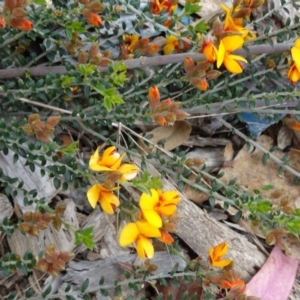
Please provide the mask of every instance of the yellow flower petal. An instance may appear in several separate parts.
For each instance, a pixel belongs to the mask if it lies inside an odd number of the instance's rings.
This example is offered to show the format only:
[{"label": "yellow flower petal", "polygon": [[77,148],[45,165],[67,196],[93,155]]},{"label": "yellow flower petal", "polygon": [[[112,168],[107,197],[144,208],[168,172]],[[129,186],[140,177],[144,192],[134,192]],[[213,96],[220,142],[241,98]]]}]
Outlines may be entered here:
[{"label": "yellow flower petal", "polygon": [[221,260],[219,261],[214,261],[212,262],[212,266],[217,267],[224,267],[228,265],[233,261],[231,260]]},{"label": "yellow flower petal", "polygon": [[234,35],[232,36],[228,36],[224,38],[221,40],[226,50],[226,52],[230,53],[242,47],[244,42],[244,38],[238,35]]},{"label": "yellow flower petal", "polygon": [[137,221],[136,224],[138,229],[140,233],[141,234],[147,237],[160,237],[161,235],[161,234],[160,230],[156,227],[152,226],[149,222],[143,221]]},{"label": "yellow flower petal", "polygon": [[216,256],[217,254],[217,258],[218,257],[224,256],[227,253],[228,249],[228,244],[224,242],[219,244],[214,248],[214,252]]},{"label": "yellow flower petal", "polygon": [[227,13],[230,13],[231,9],[224,4],[222,3],[220,3],[221,8]]},{"label": "yellow flower petal", "polygon": [[289,80],[293,83],[297,82],[300,78],[300,73],[297,68],[295,64],[296,63],[294,63],[291,68],[290,68],[288,72],[288,76]]},{"label": "yellow flower petal", "polygon": [[99,158],[99,148],[101,147],[98,147],[94,153],[95,154],[91,155],[89,163],[89,167],[97,165]]},{"label": "yellow flower petal", "polygon": [[119,172],[123,174],[122,178],[121,176],[121,181],[126,180],[128,181],[133,179],[137,176],[139,169],[137,166],[130,164],[122,164],[118,169]]},{"label": "yellow flower petal", "polygon": [[137,241],[136,247],[139,257],[144,258],[142,259],[147,258],[151,259],[154,255],[154,248],[152,243],[148,238],[141,236],[140,236]]},{"label": "yellow flower petal", "polygon": [[[103,151],[102,157],[101,160],[104,161],[110,156],[114,155],[113,153],[116,149],[116,147],[115,146],[111,146],[109,147]],[[120,156],[120,154],[116,152],[115,154],[117,154],[116,157],[119,158]]]},{"label": "yellow flower petal", "polygon": [[177,207],[174,203],[174,205],[167,205],[159,207],[158,212],[160,214],[165,216],[169,216],[175,213],[177,209]]},{"label": "yellow flower petal", "polygon": [[151,195],[151,196],[145,193],[142,193],[139,204],[141,209],[143,210],[150,209],[154,209],[154,207],[158,204],[159,200],[159,197],[157,191],[153,189],[150,189]]},{"label": "yellow flower petal", "polygon": [[224,60],[226,52],[226,50],[222,40],[221,39],[219,46],[219,48],[217,54],[217,68],[219,68],[222,64]]},{"label": "yellow flower petal", "polygon": [[168,44],[164,46],[164,53],[167,55],[173,52],[175,48],[173,44]]},{"label": "yellow flower petal", "polygon": [[124,247],[129,245],[136,241],[139,235],[140,234],[137,226],[136,223],[128,223],[122,230],[120,235],[119,242],[120,246]]},{"label": "yellow flower petal", "polygon": [[144,210],[142,211],[145,218],[151,225],[155,227],[160,228],[162,227],[162,220],[159,214],[154,210]]},{"label": "yellow flower petal", "polygon": [[100,196],[101,189],[98,184],[94,184],[87,192],[87,197],[89,202],[93,209],[94,208],[95,208],[99,199],[99,194]]},{"label": "yellow flower petal", "polygon": [[165,205],[168,204],[172,203],[176,204],[180,202],[181,200],[179,196],[179,195],[178,191],[166,191],[166,192],[159,194],[160,198],[160,201],[163,201]]},{"label": "yellow flower petal", "polygon": [[300,49],[296,47],[292,47],[291,52],[292,57],[299,71],[300,67]]},{"label": "yellow flower petal", "polygon": [[249,63],[247,61],[244,57],[237,55],[229,54],[228,56],[232,59],[245,62],[245,63]]},{"label": "yellow flower petal", "polygon": [[120,201],[119,201],[118,197],[111,192],[102,192],[99,200],[102,210],[106,212],[108,214],[113,214],[114,212],[114,207],[116,207],[120,205]]},{"label": "yellow flower petal", "polygon": [[227,55],[224,60],[224,64],[227,70],[232,73],[235,74],[237,74],[242,73],[243,70],[241,64],[237,62],[237,61],[231,58],[230,55]]}]

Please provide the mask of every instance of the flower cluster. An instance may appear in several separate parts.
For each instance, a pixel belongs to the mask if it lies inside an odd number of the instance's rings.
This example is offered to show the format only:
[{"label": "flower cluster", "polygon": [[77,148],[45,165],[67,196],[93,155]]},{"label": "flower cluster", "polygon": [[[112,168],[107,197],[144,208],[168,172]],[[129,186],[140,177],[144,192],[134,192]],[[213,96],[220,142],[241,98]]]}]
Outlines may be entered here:
[{"label": "flower cluster", "polygon": [[110,58],[112,54],[111,51],[107,50],[100,52],[99,45],[95,42],[90,48],[88,52],[81,50],[80,51],[77,58],[79,63],[82,64],[88,63],[94,65],[104,67],[108,66],[112,61],[111,62]]},{"label": "flower cluster", "polygon": [[47,246],[45,250],[44,257],[39,259],[37,263],[36,268],[41,271],[45,272],[52,276],[58,276],[60,271],[66,270],[65,269],[65,263],[69,261],[75,257],[74,253],[70,252],[60,252],[60,251],[56,249],[55,245],[51,244],[51,245]]},{"label": "flower cluster", "polygon": [[39,114],[30,114],[28,118],[28,124],[26,124],[23,128],[24,133],[27,135],[35,135],[36,138],[43,142],[48,142],[52,141],[52,135],[56,126],[57,126],[60,120],[60,116],[51,116],[47,119],[46,123],[40,120],[40,118]]},{"label": "flower cluster", "polygon": [[133,58],[135,54],[135,53],[139,52],[142,55],[151,55],[158,51],[159,50],[159,46],[154,44],[149,44],[149,38],[142,38],[138,35],[137,34],[133,34],[131,35],[124,35],[123,38],[124,44],[120,44],[121,56],[122,59],[126,59]]},{"label": "flower cluster", "polygon": [[293,58],[293,63],[288,72],[288,76],[289,80],[293,83],[297,82],[300,78],[300,38],[298,38],[295,42],[295,43],[291,50],[292,60]]},{"label": "flower cluster", "polygon": [[160,190],[150,189],[150,195],[143,193],[140,198],[139,205],[141,210],[137,221],[128,223],[122,230],[120,236],[120,245],[124,247],[129,245],[135,243],[138,255],[142,258],[152,258],[154,255],[154,248],[150,238],[157,238],[162,242],[169,244],[173,244],[173,239],[169,233],[169,231],[175,231],[174,221],[176,218],[177,205],[181,200],[177,191],[169,191],[163,192]]},{"label": "flower cluster", "polygon": [[52,222],[54,228],[59,231],[61,227],[62,223],[60,216],[60,214],[64,213],[66,206],[60,204],[55,207],[55,208],[54,212],[47,212],[43,213],[40,211],[30,212],[26,212],[23,216],[23,221],[19,224],[19,228],[22,233],[24,234],[28,234],[32,236],[38,236],[40,230],[44,230],[48,228],[49,224]]},{"label": "flower cluster", "polygon": [[[223,259],[223,256],[227,253],[228,249],[228,244],[224,242],[219,244],[215,247],[209,249],[209,262],[213,267],[222,268],[218,273],[212,273],[208,276],[208,280],[207,285],[211,282],[217,285],[220,289],[231,290],[227,295],[230,299],[239,299],[238,296],[241,297],[245,291],[246,287],[245,282],[239,278],[242,276],[235,270],[233,268],[232,260],[228,259]],[[247,298],[240,298],[245,299]]]},{"label": "flower cluster", "polygon": [[101,26],[102,22],[102,20],[100,16],[98,14],[104,11],[105,7],[100,1],[94,0],[96,1],[84,0],[80,0],[78,1],[82,4],[84,4],[84,9],[83,7],[82,13],[86,20],[88,24],[89,24],[93,25],[97,27]]},{"label": "flower cluster", "polygon": [[12,27],[18,30],[27,31],[31,30],[33,27],[33,25],[31,21],[25,18],[27,14],[27,11],[23,8],[27,5],[26,0],[5,0],[4,3],[3,10],[4,14],[0,16],[0,28],[5,28],[7,23],[8,24]]},{"label": "flower cluster", "polygon": [[160,93],[157,87],[156,86],[152,86],[149,90],[148,95],[148,100],[153,120],[159,125],[162,126],[169,124],[173,124],[176,121],[178,121],[186,119],[189,115],[185,112],[181,110],[179,110],[179,108],[181,104],[180,102],[175,102],[169,98],[161,102],[160,101]]},{"label": "flower cluster", "polygon": [[155,15],[156,14],[167,13],[165,14],[169,15],[168,19],[164,21],[163,25],[166,27],[169,27],[171,23],[171,16],[173,15],[177,8],[177,0],[151,0],[150,3],[150,12]]},{"label": "flower cluster", "polygon": [[139,170],[137,166],[130,164],[122,164],[122,159],[124,158],[125,154],[120,155],[115,146],[111,146],[105,150],[101,157],[99,154],[99,146],[94,153],[90,158],[89,164],[89,168],[94,171],[105,173],[106,179],[103,184],[96,183],[88,190],[87,195],[88,200],[90,204],[94,209],[99,202],[102,210],[109,214],[113,214],[116,207],[120,206],[120,202],[118,198],[114,193],[114,191],[119,189],[119,187],[115,187],[116,181],[127,181],[131,180],[135,178]]},{"label": "flower cluster", "polygon": [[186,79],[188,81],[199,90],[206,91],[208,88],[208,83],[206,79],[214,79],[218,77],[221,73],[219,71],[215,70],[208,70],[210,66],[210,64],[208,61],[204,61],[199,63],[195,65],[195,64],[191,57],[187,57],[184,61],[184,68],[187,74]]},{"label": "flower cluster", "polygon": [[[251,1],[245,1],[235,0],[232,9],[223,4],[220,5],[226,13],[225,19],[223,24],[217,17],[213,24],[212,33],[203,38],[200,52],[204,54],[206,62],[211,64],[217,61],[217,68],[220,68],[224,63],[224,65],[228,71],[234,74],[238,74],[242,73],[243,69],[241,62],[247,63],[246,59],[240,56],[231,54],[232,52],[242,47],[245,41],[255,38],[255,34],[243,26],[244,20],[249,18],[251,12],[263,4],[263,0]],[[200,89],[205,90],[205,85],[202,79],[200,85]]]},{"label": "flower cluster", "polygon": [[178,37],[171,35],[166,38],[166,43],[164,47],[164,53],[166,54],[170,54],[175,51],[178,53],[180,53],[184,50],[188,50],[190,48],[190,44],[188,42],[184,41],[182,41],[182,45],[180,44],[179,39]]}]

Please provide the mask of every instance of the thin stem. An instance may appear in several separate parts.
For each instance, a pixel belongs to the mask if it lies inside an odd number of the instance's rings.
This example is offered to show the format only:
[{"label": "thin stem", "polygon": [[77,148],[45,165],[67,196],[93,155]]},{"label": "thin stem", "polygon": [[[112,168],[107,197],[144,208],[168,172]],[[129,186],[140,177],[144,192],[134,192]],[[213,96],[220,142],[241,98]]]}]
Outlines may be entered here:
[{"label": "thin stem", "polygon": [[[193,52],[187,52],[178,54],[164,55],[149,57],[145,57],[136,59],[132,59],[123,61],[128,69],[134,69],[138,68],[142,69],[146,67],[150,67],[175,63],[183,62],[186,57],[190,57],[194,60],[204,60],[204,55],[199,53]],[[65,74],[69,71],[63,66],[52,66],[50,67],[39,66],[35,67],[25,68],[26,67],[18,68],[6,69],[0,70],[0,79],[14,78],[23,76],[25,72],[29,72],[33,76],[45,76],[50,73],[59,74]],[[256,45],[247,47],[251,55],[268,54],[284,52],[289,50],[293,45],[292,43],[282,43],[280,44],[275,44],[274,46],[266,45]],[[233,53],[244,56],[247,56],[247,51],[241,49]],[[103,72],[108,69],[104,67],[99,67],[98,69]]]}]

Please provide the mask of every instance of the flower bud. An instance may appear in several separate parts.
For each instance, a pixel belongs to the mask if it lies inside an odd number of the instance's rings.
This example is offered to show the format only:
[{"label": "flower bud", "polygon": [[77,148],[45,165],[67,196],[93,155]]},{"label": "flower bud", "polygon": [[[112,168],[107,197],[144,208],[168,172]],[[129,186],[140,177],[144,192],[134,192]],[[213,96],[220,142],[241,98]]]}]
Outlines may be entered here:
[{"label": "flower bud", "polygon": [[39,211],[37,211],[33,213],[32,216],[32,221],[36,223],[40,221],[42,217],[42,213]]},{"label": "flower bud", "polygon": [[207,79],[214,79],[218,78],[221,74],[221,72],[216,70],[211,70],[207,72],[205,76],[206,76]]},{"label": "flower bud", "polygon": [[184,61],[184,68],[188,76],[192,75],[195,67],[194,62],[191,57],[186,57]]},{"label": "flower bud", "polygon": [[98,1],[94,1],[90,3],[86,6],[94,13],[100,13],[104,11],[105,10],[105,6]]},{"label": "flower bud", "polygon": [[29,223],[25,222],[23,222],[19,224],[19,229],[21,232],[25,234],[26,233],[29,231],[30,227]]},{"label": "flower bud", "polygon": [[38,236],[39,234],[39,229],[35,226],[30,226],[30,227],[27,233],[30,235],[34,236]]},{"label": "flower bud", "polygon": [[32,212],[28,212],[24,213],[23,217],[23,221],[26,222],[30,222],[32,219]]},{"label": "flower bud", "polygon": [[16,8],[17,2],[16,0],[15,0],[5,0],[4,3],[4,10],[12,10],[15,6]]},{"label": "flower bud", "polygon": [[57,259],[59,255],[59,253],[56,248],[54,244],[50,244],[52,245],[47,246],[45,250],[45,258],[48,262],[52,262],[56,260],[57,260]]},{"label": "flower bud", "polygon": [[55,208],[55,214],[62,214],[64,213],[66,209],[66,205],[62,204],[58,204]]},{"label": "flower bud", "polygon": [[191,82],[193,85],[193,86],[202,91],[206,91],[207,90],[209,86],[206,80],[201,78],[193,78],[192,77]]},{"label": "flower bud", "polygon": [[173,112],[168,112],[165,116],[166,121],[169,123],[174,123],[176,120],[176,114]]},{"label": "flower bud", "polygon": [[117,14],[119,14],[124,10],[122,6],[116,5],[113,6],[113,11]]},{"label": "flower bud", "polygon": [[168,109],[168,107],[174,102],[170,99],[171,98],[167,99],[161,102],[161,104],[157,107],[156,112],[162,112]]},{"label": "flower bud", "polygon": [[190,116],[189,114],[183,111],[177,111],[176,114],[176,120],[181,121],[181,120],[185,120],[186,118]]},{"label": "flower bud", "polygon": [[97,27],[101,26],[102,22],[101,17],[98,15],[89,10],[90,9],[85,9],[83,12],[83,14],[87,22],[88,23]]},{"label": "flower bud", "polygon": [[13,19],[23,19],[27,14],[27,13],[24,9],[20,7],[17,7],[13,9],[11,15]]},{"label": "flower bud", "polygon": [[252,9],[251,8],[247,8],[245,7],[243,8],[242,8],[236,12],[232,14],[232,18],[244,18],[246,17],[251,13]]},{"label": "flower bud", "polygon": [[93,57],[98,55],[99,53],[99,45],[96,43],[95,43],[90,47],[89,52],[90,57]]},{"label": "flower bud", "polygon": [[223,32],[224,31],[222,22],[221,22],[219,18],[217,17],[213,23],[212,29],[213,27],[213,33],[216,37],[220,36]]},{"label": "flower bud", "polygon": [[46,221],[42,220],[38,222],[37,221],[37,225],[36,223],[38,229],[40,230],[44,230],[48,228],[48,223]]},{"label": "flower bud", "polygon": [[110,58],[103,57],[99,59],[101,60],[99,61],[98,66],[102,67],[106,67],[113,62],[109,59]]},{"label": "flower bud", "polygon": [[167,122],[163,115],[161,114],[157,114],[153,115],[153,118],[154,122],[161,126],[163,126],[167,124]]},{"label": "flower bud", "polygon": [[160,93],[157,87],[155,86],[151,86],[148,93],[148,97],[149,105],[153,113],[155,111],[159,104],[160,100]]},{"label": "flower bud", "polygon": [[17,7],[21,7],[25,5],[26,4],[26,0],[16,0],[16,5]]},{"label": "flower bud", "polygon": [[59,271],[56,269],[54,267],[51,263],[48,267],[47,272],[49,275],[56,277],[59,275]]},{"label": "flower bud", "polygon": [[42,258],[38,260],[36,267],[39,270],[45,272],[47,272],[49,264],[46,260],[47,259]]},{"label": "flower bud", "polygon": [[42,216],[42,220],[48,223],[52,221],[54,217],[54,214],[52,213],[44,213]]},{"label": "flower bud", "polygon": [[51,116],[47,119],[47,123],[46,121],[47,125],[48,125],[52,127],[54,127],[58,125],[60,121],[61,117],[62,116]]},{"label": "flower bud", "polygon": [[255,9],[262,5],[263,5],[263,4],[265,0],[252,0],[251,7],[250,5],[251,9]]},{"label": "flower bud", "polygon": [[53,268],[59,271],[65,270],[65,262],[61,259],[58,258],[57,260],[53,261],[53,265],[52,263]]},{"label": "flower bud", "polygon": [[29,124],[33,124],[35,122],[40,120],[40,118],[39,114],[30,114],[28,118],[28,122]]},{"label": "flower bud", "polygon": [[280,204],[282,206],[286,206],[290,201],[290,196],[288,195],[289,196],[285,196],[285,197],[281,199]]},{"label": "flower bud", "polygon": [[75,257],[75,254],[71,252],[61,252],[58,257],[65,262],[67,262],[71,260]]},{"label": "flower bud", "polygon": [[265,239],[266,243],[270,245],[274,245],[276,241],[275,237],[273,233],[271,233],[267,235]]},{"label": "flower bud", "polygon": [[6,26],[6,21],[4,15],[0,15],[0,29],[3,28],[7,27]]},{"label": "flower bud", "polygon": [[179,108],[181,106],[181,102],[172,102],[168,107],[168,111],[172,112],[176,112]]},{"label": "flower bud", "polygon": [[26,19],[11,19],[10,22],[10,26],[15,28],[16,29],[23,31],[28,31],[32,29],[33,27],[33,25],[31,21]]}]

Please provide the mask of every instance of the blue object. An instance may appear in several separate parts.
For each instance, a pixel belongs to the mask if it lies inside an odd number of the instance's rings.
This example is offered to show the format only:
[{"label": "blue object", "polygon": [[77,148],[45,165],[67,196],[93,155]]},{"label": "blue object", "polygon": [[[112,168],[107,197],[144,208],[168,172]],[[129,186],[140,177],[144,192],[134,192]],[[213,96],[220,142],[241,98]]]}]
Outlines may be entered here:
[{"label": "blue object", "polygon": [[250,132],[257,137],[266,129],[270,126],[275,123],[279,120],[286,116],[286,114],[278,114],[276,118],[272,116],[263,114],[264,115],[260,115],[256,113],[246,112],[241,112],[239,114],[247,125]]}]

